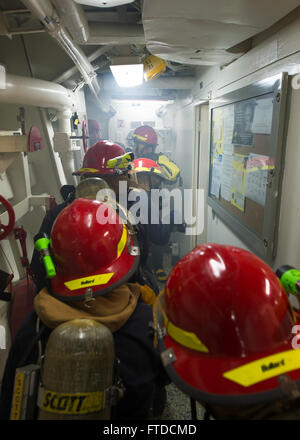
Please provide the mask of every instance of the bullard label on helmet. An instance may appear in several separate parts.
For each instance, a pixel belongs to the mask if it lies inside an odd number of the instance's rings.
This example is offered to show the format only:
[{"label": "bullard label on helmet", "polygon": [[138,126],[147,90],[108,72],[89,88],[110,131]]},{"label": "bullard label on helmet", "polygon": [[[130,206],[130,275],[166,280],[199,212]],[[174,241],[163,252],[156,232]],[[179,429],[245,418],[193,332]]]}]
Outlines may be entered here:
[{"label": "bullard label on helmet", "polygon": [[242,366],[228,371],[222,374],[225,378],[245,387],[251,386],[264,380],[272,378],[285,373],[299,368],[300,358],[300,350],[289,350],[283,352],[274,354],[243,365]]},{"label": "bullard label on helmet", "polygon": [[114,274],[115,273],[109,273],[105,274],[100,274],[88,277],[81,278],[69,281],[64,283],[66,287],[70,290],[75,290],[89,286],[93,286],[107,284]]}]

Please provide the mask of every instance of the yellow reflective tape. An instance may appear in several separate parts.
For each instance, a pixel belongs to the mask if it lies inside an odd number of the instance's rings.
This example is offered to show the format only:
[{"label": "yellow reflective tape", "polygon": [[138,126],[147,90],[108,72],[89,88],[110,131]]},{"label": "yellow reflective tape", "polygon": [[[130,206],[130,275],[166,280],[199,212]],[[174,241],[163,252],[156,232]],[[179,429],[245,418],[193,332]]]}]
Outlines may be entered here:
[{"label": "yellow reflective tape", "polygon": [[135,170],[133,171],[138,172],[153,172],[158,174],[162,174],[161,170],[160,169],[144,167],[138,167],[133,169]]},{"label": "yellow reflective tape", "polygon": [[123,228],[122,235],[117,247],[117,255],[118,259],[119,257],[122,253],[125,247],[127,240],[127,230],[125,225],[123,223]]},{"label": "yellow reflective tape", "polygon": [[101,411],[104,407],[104,392],[102,391],[85,393],[61,393],[48,390],[45,389],[43,393],[41,405],[40,406],[42,410],[53,413],[69,415],[78,415],[96,412]]},{"label": "yellow reflective tape", "polygon": [[191,349],[194,350],[202,352],[209,352],[208,348],[204,345],[194,333],[183,330],[173,324],[164,316],[166,327],[167,333],[177,342],[183,346]]},{"label": "yellow reflective tape", "polygon": [[113,158],[108,160],[106,164],[106,168],[110,168],[109,169],[118,167],[119,168],[127,168],[129,164],[133,159],[134,157],[133,153],[127,152],[129,153],[124,154],[124,155]]},{"label": "yellow reflective tape", "polygon": [[140,140],[142,141],[146,141],[147,139],[147,138],[140,135],[134,134],[132,134],[133,139],[135,137]]},{"label": "yellow reflective tape", "polygon": [[115,273],[108,273],[106,274],[98,274],[91,276],[68,281],[64,283],[66,287],[70,290],[75,290],[88,287],[106,284],[108,283],[114,274]]},{"label": "yellow reflective tape", "polygon": [[180,172],[180,168],[166,156],[162,154],[161,156],[160,154],[157,163],[162,166],[163,166],[165,170],[169,175],[169,180],[176,180]]},{"label": "yellow reflective tape", "polygon": [[14,388],[13,400],[11,410],[10,420],[20,420],[21,406],[23,391],[24,377],[24,373],[18,372],[15,377]]},{"label": "yellow reflective tape", "polygon": [[294,349],[282,352],[266,357],[257,360],[228,371],[222,374],[225,378],[245,387],[250,386],[265,380],[296,369],[299,369],[300,365],[300,350]]},{"label": "yellow reflective tape", "polygon": [[134,171],[145,171],[150,172],[151,170],[151,168],[145,167],[136,167],[135,166]]},{"label": "yellow reflective tape", "polygon": [[88,168],[82,168],[77,171],[78,172],[86,172],[95,173],[99,173],[99,170],[98,169]]}]

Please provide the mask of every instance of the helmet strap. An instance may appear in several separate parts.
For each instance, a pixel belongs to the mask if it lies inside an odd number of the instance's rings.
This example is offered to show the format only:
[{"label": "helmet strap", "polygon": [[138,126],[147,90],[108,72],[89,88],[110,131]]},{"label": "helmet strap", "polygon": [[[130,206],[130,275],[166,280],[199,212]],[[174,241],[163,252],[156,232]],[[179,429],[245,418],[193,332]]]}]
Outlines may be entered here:
[{"label": "helmet strap", "polygon": [[91,288],[87,288],[85,291],[85,295],[84,306],[85,307],[89,309],[93,308],[95,305],[96,299],[93,294],[93,292]]}]

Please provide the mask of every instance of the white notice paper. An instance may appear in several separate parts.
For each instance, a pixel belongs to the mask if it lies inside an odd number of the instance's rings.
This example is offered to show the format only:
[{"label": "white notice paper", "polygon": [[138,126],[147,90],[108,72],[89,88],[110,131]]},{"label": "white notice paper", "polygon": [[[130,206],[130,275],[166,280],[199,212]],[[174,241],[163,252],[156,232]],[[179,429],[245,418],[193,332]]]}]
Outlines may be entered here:
[{"label": "white notice paper", "polygon": [[224,107],[223,126],[223,153],[226,154],[233,154],[233,146],[232,142],[234,125],[234,108],[233,104],[228,106]]},{"label": "white notice paper", "polygon": [[256,134],[270,134],[272,126],[273,104],[273,98],[271,97],[262,99],[256,100],[256,104],[254,112],[254,117],[252,127],[252,132]]},{"label": "white notice paper", "polygon": [[233,165],[233,156],[224,154],[222,160],[222,166],[221,187],[221,195],[223,199],[230,202],[231,200],[232,181]]},{"label": "white notice paper", "polygon": [[245,184],[245,196],[250,199],[258,203],[263,206],[265,205],[266,197],[266,193],[269,171],[274,169],[274,163],[273,159],[267,156],[260,155],[254,154],[250,154],[248,159],[246,171]]},{"label": "white notice paper", "polygon": [[211,188],[211,192],[215,197],[219,198],[220,188],[221,183],[222,163],[222,156],[220,156],[220,158],[214,160],[212,167],[212,175]]},{"label": "white notice paper", "polygon": [[268,176],[268,170],[259,170],[247,173],[246,172],[245,189],[245,196],[250,199],[258,203],[263,206],[265,205],[266,195],[266,191]]}]

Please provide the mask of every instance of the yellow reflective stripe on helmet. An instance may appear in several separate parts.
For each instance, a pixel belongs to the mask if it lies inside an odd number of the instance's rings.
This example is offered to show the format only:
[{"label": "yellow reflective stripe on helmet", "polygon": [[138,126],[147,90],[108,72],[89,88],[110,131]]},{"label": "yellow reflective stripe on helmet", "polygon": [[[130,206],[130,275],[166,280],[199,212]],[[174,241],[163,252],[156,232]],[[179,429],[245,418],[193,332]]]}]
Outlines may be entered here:
[{"label": "yellow reflective stripe on helmet", "polygon": [[137,172],[153,172],[158,174],[162,174],[161,170],[154,168],[142,167],[141,167],[134,168],[134,171]]},{"label": "yellow reflective stripe on helmet", "polygon": [[90,168],[82,168],[77,171],[78,172],[82,172],[82,173],[86,172],[93,173],[99,173],[99,170],[98,169]]},{"label": "yellow reflective stripe on helmet", "polygon": [[105,407],[104,402],[104,391],[89,392],[83,393],[82,392],[76,393],[64,393],[42,389],[43,394],[38,398],[42,401],[39,405],[42,410],[56,414],[77,415],[91,413],[101,411]]},{"label": "yellow reflective stripe on helmet", "polygon": [[132,137],[136,137],[138,139],[142,141],[146,141],[147,139],[147,138],[140,135],[134,134],[132,134]]},{"label": "yellow reflective stripe on helmet", "polygon": [[133,159],[134,158],[134,154],[130,152],[127,153],[123,155],[108,160],[106,166],[106,168],[110,168],[108,169],[115,168],[127,168],[129,164]]},{"label": "yellow reflective stripe on helmet", "polygon": [[123,226],[122,235],[117,247],[117,257],[119,258],[123,251],[125,247],[127,240],[127,229],[125,225],[123,223]]},{"label": "yellow reflective stripe on helmet", "polygon": [[225,378],[245,387],[247,387],[287,372],[299,369],[300,365],[300,350],[294,349],[282,352],[266,357],[257,360],[243,365],[237,368],[228,371],[222,374]]},{"label": "yellow reflective stripe on helmet", "polygon": [[145,167],[135,167],[134,170],[135,171],[142,172],[140,171],[149,172],[151,171],[151,168]]},{"label": "yellow reflective stripe on helmet", "polygon": [[173,324],[167,319],[165,315],[164,316],[167,333],[177,342],[181,345],[190,349],[202,352],[209,352],[208,348],[204,345],[194,333],[183,330]]},{"label": "yellow reflective stripe on helmet", "polygon": [[68,281],[64,283],[67,288],[72,291],[75,290],[88,287],[106,284],[108,283],[114,274],[115,273],[109,273],[105,274],[99,274]]}]

